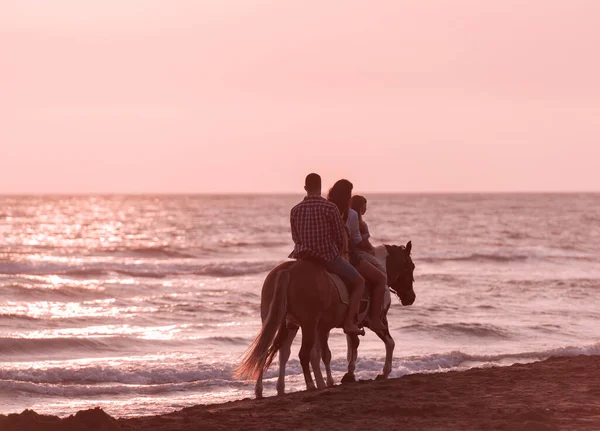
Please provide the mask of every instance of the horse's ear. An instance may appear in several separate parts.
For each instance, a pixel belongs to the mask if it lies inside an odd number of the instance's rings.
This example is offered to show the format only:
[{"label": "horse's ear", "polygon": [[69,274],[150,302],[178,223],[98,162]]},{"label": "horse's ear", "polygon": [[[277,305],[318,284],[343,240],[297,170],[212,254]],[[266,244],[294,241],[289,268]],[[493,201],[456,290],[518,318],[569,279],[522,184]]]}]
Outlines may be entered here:
[{"label": "horse's ear", "polygon": [[406,248],[407,253],[410,254],[411,252],[412,247],[412,243],[411,241],[407,241],[409,242],[407,243],[405,248]]}]

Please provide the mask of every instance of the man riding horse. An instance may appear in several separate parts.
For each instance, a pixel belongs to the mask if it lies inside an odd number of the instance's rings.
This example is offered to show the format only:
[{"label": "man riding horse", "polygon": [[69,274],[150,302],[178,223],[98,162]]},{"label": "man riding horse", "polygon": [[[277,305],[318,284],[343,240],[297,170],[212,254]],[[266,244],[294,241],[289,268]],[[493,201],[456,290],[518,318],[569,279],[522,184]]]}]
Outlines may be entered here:
[{"label": "man riding horse", "polygon": [[[295,247],[289,257],[300,260],[309,260],[323,264],[329,272],[336,274],[346,281],[351,289],[349,308],[343,329],[346,334],[359,334],[364,332],[355,325],[365,285],[365,280],[353,266],[341,255],[347,248],[347,231],[339,210],[337,206],[321,197],[321,177],[315,173],[311,173],[306,178],[305,183],[306,197],[291,210],[290,218],[292,237]],[[352,189],[348,188],[346,201],[349,205]]]}]

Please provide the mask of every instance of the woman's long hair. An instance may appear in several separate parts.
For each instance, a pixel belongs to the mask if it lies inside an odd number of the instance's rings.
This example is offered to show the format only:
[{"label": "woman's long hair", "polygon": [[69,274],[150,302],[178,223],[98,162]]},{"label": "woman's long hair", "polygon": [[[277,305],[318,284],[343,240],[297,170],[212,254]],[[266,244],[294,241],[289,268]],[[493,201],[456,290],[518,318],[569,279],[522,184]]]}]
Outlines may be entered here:
[{"label": "woman's long hair", "polygon": [[361,210],[366,203],[367,203],[367,199],[364,196],[360,195],[354,195],[351,199],[350,207],[356,211],[358,215],[359,221],[359,222],[363,222]]},{"label": "woman's long hair", "polygon": [[343,220],[346,221],[348,216],[348,211],[350,204],[350,200],[352,195],[353,185],[351,182],[345,179],[341,179],[336,182],[331,188],[328,193],[327,200],[333,203],[337,206],[339,210]]}]

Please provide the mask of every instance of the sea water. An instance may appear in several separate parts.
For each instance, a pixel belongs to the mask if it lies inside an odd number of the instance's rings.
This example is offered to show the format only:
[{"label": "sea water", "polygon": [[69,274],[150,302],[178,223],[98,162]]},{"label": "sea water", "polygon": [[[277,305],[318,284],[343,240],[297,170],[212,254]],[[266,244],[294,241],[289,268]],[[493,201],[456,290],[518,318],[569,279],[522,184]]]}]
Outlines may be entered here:
[{"label": "sea water", "polygon": [[[303,196],[80,196],[0,197],[0,413],[20,412],[28,407],[42,413],[65,415],[98,405],[112,415],[122,417],[162,413],[201,403],[213,403],[253,396],[253,385],[231,377],[240,357],[260,329],[260,290],[268,270],[286,259],[293,246],[289,228],[289,211]],[[396,345],[391,376],[536,361],[555,356],[600,353],[600,194],[410,194],[406,195],[369,195],[366,218],[375,244],[413,244],[416,302],[407,308],[394,298],[388,317]],[[361,339],[357,365],[357,378],[372,379],[382,370],[385,353],[384,344],[371,332]],[[346,368],[346,340],[341,330],[333,330],[330,340],[333,374],[338,384]],[[299,333],[287,369],[288,391],[305,389],[298,358]],[[275,395],[276,361],[266,375],[265,395]]]}]

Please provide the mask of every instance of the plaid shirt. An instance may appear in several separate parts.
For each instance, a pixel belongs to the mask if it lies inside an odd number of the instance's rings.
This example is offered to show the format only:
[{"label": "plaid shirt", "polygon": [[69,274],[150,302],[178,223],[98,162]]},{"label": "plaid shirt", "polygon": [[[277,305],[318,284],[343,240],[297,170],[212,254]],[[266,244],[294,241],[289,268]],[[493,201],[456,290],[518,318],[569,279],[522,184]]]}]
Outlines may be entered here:
[{"label": "plaid shirt", "polygon": [[333,261],[339,256],[344,245],[344,236],[348,234],[336,205],[319,196],[308,196],[291,210],[290,217],[292,236],[295,246],[289,258],[298,258],[305,255],[329,261]]}]

